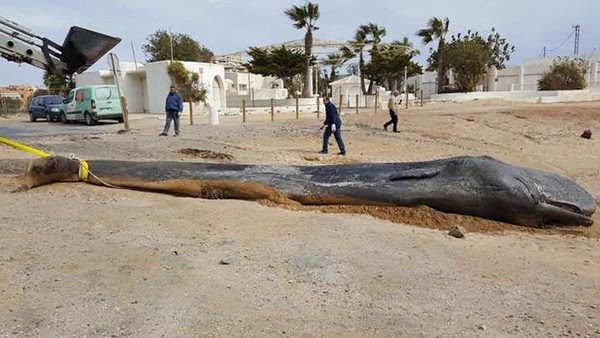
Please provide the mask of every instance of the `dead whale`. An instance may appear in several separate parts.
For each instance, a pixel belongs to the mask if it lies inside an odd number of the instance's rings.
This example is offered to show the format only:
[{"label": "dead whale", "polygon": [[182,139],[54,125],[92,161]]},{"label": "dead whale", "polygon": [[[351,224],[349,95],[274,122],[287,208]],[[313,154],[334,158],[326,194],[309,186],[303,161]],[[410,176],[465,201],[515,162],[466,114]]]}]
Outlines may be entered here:
[{"label": "dead whale", "polygon": [[[168,193],[176,195],[220,199],[270,200],[277,203],[300,203],[306,205],[366,205],[411,206],[425,205],[444,212],[462,214],[533,227],[541,227],[571,225],[590,226],[594,223],[590,217],[595,212],[597,204],[592,196],[571,179],[552,173],[511,165],[486,156],[476,157],[465,156],[424,162],[404,163],[377,163],[307,166],[260,165],[173,162],[133,162],[109,160],[87,160],[91,174],[87,181],[95,184]],[[80,180],[80,162],[60,156],[34,160],[24,176],[28,187],[54,182]]]}]

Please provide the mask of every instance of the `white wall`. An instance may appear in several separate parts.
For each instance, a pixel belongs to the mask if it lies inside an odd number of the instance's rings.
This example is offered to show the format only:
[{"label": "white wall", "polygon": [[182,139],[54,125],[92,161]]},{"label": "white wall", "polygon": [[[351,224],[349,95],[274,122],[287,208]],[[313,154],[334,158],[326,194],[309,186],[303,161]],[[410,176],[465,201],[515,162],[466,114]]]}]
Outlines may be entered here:
[{"label": "white wall", "polygon": [[144,67],[142,64],[138,64],[136,68],[136,63],[130,62],[120,62],[120,72],[119,83],[122,93],[126,98],[128,111],[134,113],[140,113],[147,110],[148,108],[145,103],[144,97],[147,89],[146,87]]},{"label": "white wall", "polygon": [[423,89],[423,97],[428,100],[431,96],[437,92],[437,73],[433,71],[431,72],[426,71],[422,74],[416,75],[408,78],[407,85],[412,85],[417,92],[415,94],[420,98],[420,90]]},{"label": "white wall", "polygon": [[461,102],[488,99],[498,99],[512,101],[539,103],[571,102],[584,101],[595,101],[600,100],[600,88],[590,88],[592,89],[561,91],[519,91],[487,92],[454,93],[444,94],[434,94],[431,98],[432,101],[442,101]]},{"label": "white wall", "polygon": [[[350,82],[352,83],[331,84],[331,99],[337,107],[340,103],[340,94],[342,97],[342,107],[356,107],[356,98],[358,94],[358,103],[359,107],[366,107],[364,106],[373,107],[375,104],[375,95],[364,95],[362,91],[360,82]],[[373,90],[378,92],[378,105],[381,107],[386,107],[390,92],[386,91],[384,87],[377,87]]]},{"label": "white wall", "polygon": [[[122,93],[127,99],[129,111],[133,113],[147,112],[160,114],[164,113],[164,104],[171,82],[167,69],[170,61],[160,61],[138,66],[131,62],[120,62],[121,71],[119,79]],[[216,102],[221,102],[221,112],[226,106],[225,81],[224,67],[221,65],[191,62],[181,62],[187,70],[200,73],[200,82],[207,91],[207,100],[212,107]],[[108,70],[85,72],[76,76],[76,86],[110,84],[114,83],[113,78]],[[219,84],[218,88],[214,87],[215,83]],[[202,109],[195,109],[196,113]]]},{"label": "white wall", "polygon": [[[539,58],[526,60],[520,65],[509,66],[504,69],[498,70],[490,68],[486,76],[478,87],[479,91],[496,91],[500,92],[515,91],[537,91],[537,83],[542,74],[551,66],[555,59],[553,58]],[[416,88],[422,88],[424,91],[424,98],[429,99],[436,91],[436,72],[425,72],[423,74],[408,78],[408,84],[417,84]],[[584,60],[590,60],[586,77],[589,87],[600,87],[600,67],[598,67],[599,57],[580,56]],[[452,83],[452,77],[449,72],[449,76]]]},{"label": "white wall", "polygon": [[[191,62],[181,62],[188,71],[200,72],[200,83],[207,91],[207,101],[212,107],[218,111],[223,111],[226,107],[225,82],[225,73],[224,66],[215,64]],[[162,64],[164,74],[166,74],[169,84],[166,88],[166,90],[163,94],[162,111],[164,110],[164,99],[168,91],[168,87],[170,86],[170,80],[167,73],[167,67],[170,61],[163,61],[156,64]],[[217,109],[213,104],[217,101],[221,101],[221,107]],[[220,85],[220,89],[213,86],[215,78]],[[149,83],[153,83],[149,76]],[[220,97],[216,99],[215,94]]]},{"label": "white wall", "polygon": [[[136,69],[136,64],[132,62],[120,62],[119,83],[121,90],[121,94],[126,97],[128,110],[133,113],[139,113],[148,110],[146,99],[146,92],[147,88],[145,78],[144,65],[138,63]],[[93,71],[76,74],[76,86],[80,87],[83,86],[100,85],[115,84],[114,78],[111,72],[107,70],[101,70],[99,71]]]},{"label": "white wall", "polygon": [[165,99],[171,84],[170,78],[167,72],[167,68],[169,61],[163,61],[161,62],[156,62],[145,65],[146,75],[148,85],[148,89],[147,93],[148,97],[148,111],[151,113],[164,113]]}]

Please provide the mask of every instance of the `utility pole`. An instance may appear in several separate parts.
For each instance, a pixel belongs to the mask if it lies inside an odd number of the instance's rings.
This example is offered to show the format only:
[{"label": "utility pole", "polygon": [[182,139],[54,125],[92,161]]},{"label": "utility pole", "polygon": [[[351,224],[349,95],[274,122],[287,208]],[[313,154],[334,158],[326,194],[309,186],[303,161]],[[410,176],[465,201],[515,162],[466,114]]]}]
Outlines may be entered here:
[{"label": "utility pole", "polygon": [[119,59],[115,53],[109,53],[109,64],[110,64],[120,101],[123,116],[123,120],[124,126],[126,131],[130,131],[130,127],[128,114],[128,110],[125,96],[122,95],[119,79],[120,75],[119,74],[120,70]]},{"label": "utility pole", "polygon": [[134,45],[132,40],[131,42],[131,45],[132,51],[135,67],[136,71],[138,68],[138,67],[135,51]]},{"label": "utility pole", "polygon": [[578,24],[574,26],[575,31],[574,48],[574,54],[576,57],[579,53],[580,32],[580,25]]},{"label": "utility pole", "polygon": [[407,78],[408,74],[407,70],[407,66],[405,66],[404,69],[404,84],[405,100],[405,104],[407,109],[408,107],[408,100],[409,100],[407,84]]},{"label": "utility pole", "polygon": [[544,46],[543,49],[543,56],[545,59],[546,55],[546,46]]},{"label": "utility pole", "polygon": [[173,39],[170,25],[169,27],[169,35],[170,45],[171,63],[173,63]]}]

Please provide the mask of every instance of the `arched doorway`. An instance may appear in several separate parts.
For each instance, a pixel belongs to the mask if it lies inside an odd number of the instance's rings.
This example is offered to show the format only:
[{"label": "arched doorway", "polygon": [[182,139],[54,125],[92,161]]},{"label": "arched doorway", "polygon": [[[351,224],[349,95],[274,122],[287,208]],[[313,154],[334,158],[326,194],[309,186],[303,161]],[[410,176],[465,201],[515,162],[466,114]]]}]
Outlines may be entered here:
[{"label": "arched doorway", "polygon": [[212,96],[212,108],[217,111],[221,111],[223,108],[223,97],[222,97],[224,92],[223,88],[223,84],[219,76],[215,76],[213,80],[211,98]]}]

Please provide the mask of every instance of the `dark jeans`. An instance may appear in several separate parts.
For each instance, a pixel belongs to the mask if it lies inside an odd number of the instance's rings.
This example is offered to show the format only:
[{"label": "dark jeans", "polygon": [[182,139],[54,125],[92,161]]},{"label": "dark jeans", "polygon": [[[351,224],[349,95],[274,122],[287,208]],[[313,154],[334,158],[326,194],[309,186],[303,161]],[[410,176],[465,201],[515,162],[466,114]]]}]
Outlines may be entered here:
[{"label": "dark jeans", "polygon": [[342,139],[341,132],[341,124],[337,125],[336,124],[336,129],[334,133],[332,130],[332,125],[327,125],[324,132],[323,137],[323,146],[322,151],[327,152],[328,150],[328,145],[329,137],[333,134],[335,138],[337,144],[341,153],[345,153],[346,151],[345,146]]},{"label": "dark jeans", "polygon": [[168,133],[172,119],[174,123],[175,133],[177,135],[178,135],[180,130],[179,129],[179,112],[175,111],[167,111],[166,114],[166,121],[163,133]]},{"label": "dark jeans", "polygon": [[384,124],[384,128],[386,128],[386,130],[389,125],[393,124],[393,131],[396,132],[397,132],[398,117],[396,113],[392,110],[390,108],[389,112],[391,119],[391,120]]}]

